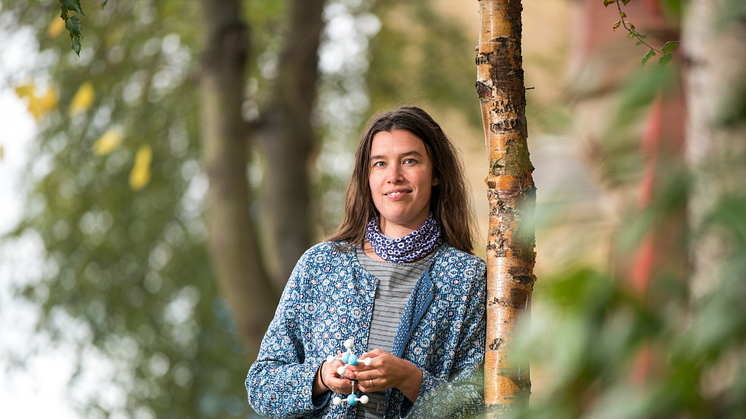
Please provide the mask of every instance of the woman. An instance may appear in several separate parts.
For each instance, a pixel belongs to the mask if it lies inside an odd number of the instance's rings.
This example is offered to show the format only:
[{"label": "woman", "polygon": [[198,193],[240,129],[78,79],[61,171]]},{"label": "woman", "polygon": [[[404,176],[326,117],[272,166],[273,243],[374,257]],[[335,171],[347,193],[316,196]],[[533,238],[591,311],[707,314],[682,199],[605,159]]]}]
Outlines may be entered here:
[{"label": "woman", "polygon": [[[271,418],[385,418],[412,417],[423,418],[470,417],[481,411],[483,403],[483,363],[485,331],[485,262],[472,254],[474,224],[459,157],[440,127],[425,111],[414,107],[402,107],[372,119],[357,148],[352,178],[347,190],[343,223],[332,237],[308,250],[298,262],[286,286],[274,318],[264,338],[257,361],[251,367],[246,382],[250,402],[256,411]],[[343,376],[336,374],[343,361],[325,362],[328,355],[341,353],[346,339],[353,339],[352,352],[373,361],[368,367],[362,363],[348,367]],[[370,396],[369,404],[331,403],[332,397],[344,397],[353,391]]]}]

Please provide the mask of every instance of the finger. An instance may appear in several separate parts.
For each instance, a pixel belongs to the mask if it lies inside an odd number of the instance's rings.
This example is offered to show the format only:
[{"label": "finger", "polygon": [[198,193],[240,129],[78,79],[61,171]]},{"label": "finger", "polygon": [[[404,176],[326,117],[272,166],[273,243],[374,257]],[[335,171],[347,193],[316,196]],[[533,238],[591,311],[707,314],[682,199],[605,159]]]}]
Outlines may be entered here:
[{"label": "finger", "polygon": [[368,362],[358,362],[357,365],[348,367],[348,370],[355,372],[357,374],[367,371],[371,371],[379,368],[383,364],[381,361],[377,361],[376,358],[367,358]]},{"label": "finger", "polygon": [[348,380],[338,375],[337,370],[337,366],[332,363],[325,363],[322,368],[321,372],[323,376],[325,383],[330,386],[332,382],[338,387],[342,387],[344,382]]},{"label": "finger", "polygon": [[367,393],[386,389],[382,386],[376,382],[382,380],[368,379],[364,380],[358,380],[359,388],[362,392]]},{"label": "finger", "polygon": [[343,378],[335,378],[330,381],[329,385],[330,389],[336,393],[345,394],[350,394],[352,391],[352,383],[350,380]]},{"label": "finger", "polygon": [[323,372],[325,378],[328,376],[335,376],[336,378],[337,374],[336,373],[339,367],[345,365],[339,361],[335,361],[333,362],[325,362],[323,365],[322,370],[322,374]]},{"label": "finger", "polygon": [[359,366],[348,366],[345,371],[343,376],[342,377],[349,379],[354,380],[357,378],[357,374],[362,371],[361,370]]},{"label": "finger", "polygon": [[353,366],[348,367],[347,371],[345,374],[346,377],[352,379],[360,379],[360,374],[376,369],[372,366],[367,366],[360,364],[359,365]]},{"label": "finger", "polygon": [[361,358],[375,358],[388,353],[379,349],[375,349],[373,350],[368,352],[361,355]]},{"label": "finger", "polygon": [[385,375],[382,375],[380,371],[367,371],[360,373],[357,377],[358,387],[365,392],[366,391],[370,391],[369,389],[373,388],[377,391],[383,390],[387,389],[388,380]]},{"label": "finger", "polygon": [[347,366],[344,370],[343,374],[339,376],[339,370],[335,371],[336,375],[341,378],[346,379],[355,379],[356,377],[356,368],[353,366]]}]

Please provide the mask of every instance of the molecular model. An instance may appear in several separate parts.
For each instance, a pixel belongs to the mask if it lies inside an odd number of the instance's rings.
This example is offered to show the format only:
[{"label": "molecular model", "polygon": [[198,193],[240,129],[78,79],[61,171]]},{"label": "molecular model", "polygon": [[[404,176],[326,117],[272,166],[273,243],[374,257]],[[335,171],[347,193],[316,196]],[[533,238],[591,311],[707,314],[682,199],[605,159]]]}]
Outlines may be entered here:
[{"label": "molecular model", "polygon": [[[328,356],[326,361],[330,363],[340,359],[345,365],[338,368],[337,373],[341,376],[343,376],[348,366],[355,365],[361,360],[366,366],[370,366],[372,362],[372,358],[359,359],[359,357],[352,352],[353,340],[349,339],[344,342],[344,346],[348,350],[339,357],[335,357],[332,355]],[[362,404],[367,404],[369,400],[368,396],[364,395],[361,397],[357,397],[355,393],[356,392],[355,388],[356,380],[352,380],[352,393],[347,396],[346,400],[349,405],[353,405],[359,402]],[[342,403],[343,399],[337,396],[332,401],[335,406]]]}]

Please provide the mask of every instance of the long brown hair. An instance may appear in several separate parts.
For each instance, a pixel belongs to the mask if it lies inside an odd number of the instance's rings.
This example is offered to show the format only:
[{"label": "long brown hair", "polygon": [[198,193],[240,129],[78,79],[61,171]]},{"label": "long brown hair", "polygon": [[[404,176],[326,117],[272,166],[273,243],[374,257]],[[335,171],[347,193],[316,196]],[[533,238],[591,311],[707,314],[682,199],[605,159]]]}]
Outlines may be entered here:
[{"label": "long brown hair", "polygon": [[333,241],[347,240],[346,244],[342,246],[335,244],[340,250],[348,250],[357,247],[364,241],[366,224],[370,218],[379,215],[373,201],[369,184],[370,154],[374,136],[380,132],[391,132],[397,130],[406,130],[421,139],[433,164],[433,178],[438,179],[439,184],[432,187],[430,207],[441,229],[441,236],[443,241],[465,252],[472,253],[475,231],[475,220],[465,182],[461,160],[457,151],[440,127],[427,112],[417,107],[401,107],[374,117],[369,122],[356,150],[354,167],[346,192],[344,217],[336,232],[326,240]]}]

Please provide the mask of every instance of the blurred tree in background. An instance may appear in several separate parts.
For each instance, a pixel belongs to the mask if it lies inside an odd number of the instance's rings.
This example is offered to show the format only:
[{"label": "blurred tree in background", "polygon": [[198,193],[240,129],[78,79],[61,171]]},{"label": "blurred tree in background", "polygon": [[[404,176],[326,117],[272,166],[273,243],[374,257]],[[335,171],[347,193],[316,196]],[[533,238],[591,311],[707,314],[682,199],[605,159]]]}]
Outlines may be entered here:
[{"label": "blurred tree in background", "polygon": [[[427,4],[396,5],[404,17],[390,26],[382,15],[397,2],[352,0],[222,1],[149,0],[94,2],[83,1],[81,56],[72,51],[56,1],[3,1],[1,13],[12,26],[33,28],[40,45],[33,73],[9,76],[19,96],[27,100],[39,127],[32,160],[48,162],[43,173],[29,177],[33,187],[22,222],[4,242],[31,235],[41,238],[45,249],[44,274],[40,282],[26,285],[19,293],[42,308],[41,331],[70,339],[79,347],[78,372],[88,368],[90,348],[95,348],[116,366],[119,397],[93,393],[79,407],[86,417],[186,418],[245,417],[249,411],[242,383],[290,270],[302,252],[336,226],[359,128],[369,113],[415,98],[468,115],[469,96],[438,95],[431,77],[443,78],[442,85],[455,92],[460,81],[471,83],[471,41]],[[400,84],[411,57],[404,49],[426,47],[417,60],[424,67],[444,72],[409,81],[405,90],[388,89],[369,97],[379,86]],[[421,28],[406,44],[392,34],[406,28]],[[426,36],[433,18],[444,28],[437,36]],[[445,67],[439,63],[455,56],[462,57]]]}]

